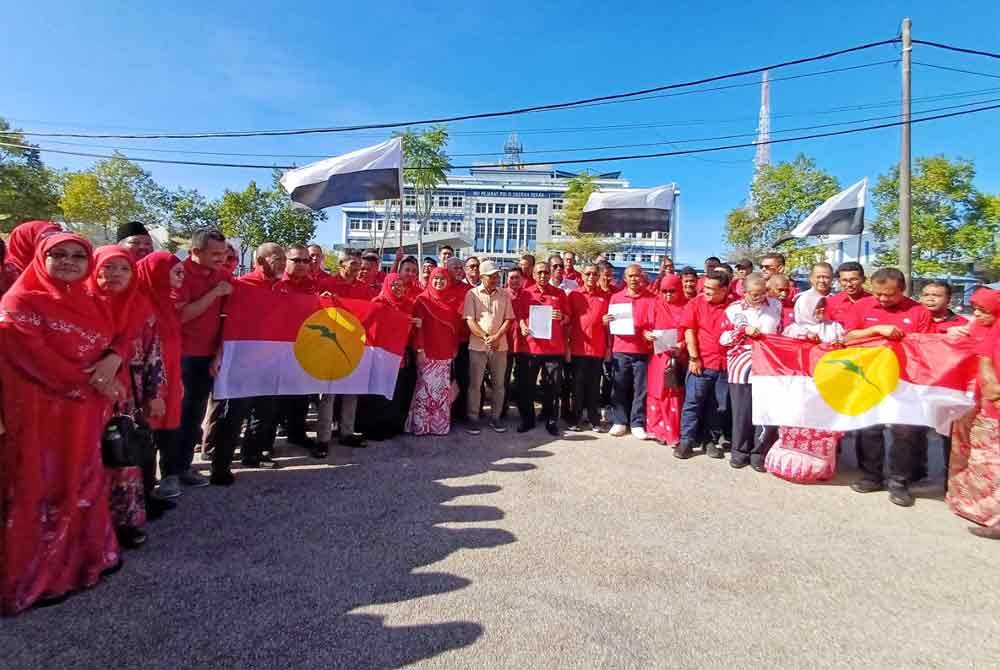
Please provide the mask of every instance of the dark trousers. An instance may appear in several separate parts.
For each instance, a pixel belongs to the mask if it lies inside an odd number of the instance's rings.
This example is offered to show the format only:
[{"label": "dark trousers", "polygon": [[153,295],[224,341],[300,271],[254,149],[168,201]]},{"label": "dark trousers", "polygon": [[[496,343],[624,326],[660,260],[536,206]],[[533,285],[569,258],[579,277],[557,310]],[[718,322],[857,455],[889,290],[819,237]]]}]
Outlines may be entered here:
[{"label": "dark trousers", "polygon": [[465,422],[467,418],[468,389],[470,378],[469,343],[466,341],[460,343],[458,349],[454,362],[454,372],[458,387],[458,394],[455,401],[452,406],[452,418],[453,422]]},{"label": "dark trousers", "polygon": [[259,465],[262,452],[271,450],[276,430],[276,414],[279,398],[275,396],[261,396],[259,397],[231,399],[224,401],[224,405],[219,417],[219,439],[212,454],[212,473],[229,473],[237,444],[240,440],[244,424],[249,418],[250,421],[240,446],[242,463],[246,465]]},{"label": "dark trousers", "polygon": [[928,477],[928,450],[932,444],[937,445],[941,448],[943,458],[945,486],[947,486],[948,470],[950,461],[951,443],[950,436],[941,435],[932,429],[920,429],[915,437],[911,463],[912,467],[911,482],[916,482]]},{"label": "dark trousers", "polygon": [[507,357],[506,370],[503,382],[504,384],[504,398],[500,416],[502,419],[506,417],[510,403],[516,394],[513,379],[518,355],[508,351]]},{"label": "dark trousers", "polygon": [[[177,452],[179,448],[179,429],[170,429],[168,430],[156,430],[153,434],[156,451],[159,451],[159,461],[161,474],[167,477],[168,469],[168,463],[176,463],[179,459]],[[150,492],[156,483],[156,474],[155,469],[156,457],[154,454],[152,463],[142,467],[145,493],[148,501]]]},{"label": "dark trousers", "polygon": [[921,427],[898,425],[878,425],[860,430],[860,446],[858,452],[858,463],[865,479],[880,482],[885,481],[890,488],[904,487],[910,482],[913,472],[913,455],[919,440],[919,432],[927,430]]},{"label": "dark trousers", "polygon": [[571,408],[571,424],[579,424],[585,410],[588,419],[593,426],[599,426],[601,417],[600,412],[600,386],[599,381],[602,374],[604,361],[600,358],[584,356],[574,356],[572,360],[573,382],[574,391]]},{"label": "dark trousers", "polygon": [[[752,420],[752,388],[750,384],[730,383],[728,387],[732,414],[732,431],[731,460],[736,463],[750,463],[754,465],[762,465],[768,449],[773,443],[765,445],[763,438],[759,441],[755,440],[755,430]],[[775,429],[773,438],[777,439],[777,430]]]},{"label": "dark trousers", "polygon": [[758,451],[762,456],[762,460],[764,459],[772,446],[777,442],[779,435],[778,426],[769,426],[762,426],[758,440],[759,442]]},{"label": "dark trousers", "polygon": [[537,368],[535,372],[535,378],[529,380],[530,368],[530,355],[526,353],[517,353],[513,355],[512,378],[512,395],[522,423],[534,425],[534,391],[537,378]]},{"label": "dark trousers", "polygon": [[562,364],[561,413],[561,418],[570,423],[575,423],[573,418],[575,389],[574,372],[573,364],[564,360]]},{"label": "dark trousers", "polygon": [[214,400],[210,395],[207,417],[206,421],[203,423],[203,427],[206,431],[202,438],[202,452],[204,457],[209,456],[217,440],[217,430],[216,426],[223,407],[223,402]]},{"label": "dark trousers", "polygon": [[602,365],[602,374],[600,382],[600,402],[602,407],[610,407],[613,389],[614,371],[614,366],[613,361],[604,361]]},{"label": "dark trousers", "polygon": [[648,355],[615,352],[613,356],[614,377],[612,399],[614,424],[645,428],[646,408]]},{"label": "dark trousers", "polygon": [[167,461],[164,476],[177,476],[189,470],[193,461],[195,445],[201,441],[201,428],[206,412],[209,398],[215,380],[209,372],[213,356],[188,356],[181,359],[181,369],[184,392],[181,421],[179,431],[177,448],[172,455],[173,459]]},{"label": "dark trousers", "polygon": [[306,440],[306,421],[311,395],[296,395],[294,396],[279,396],[277,404],[277,422],[285,426],[287,441],[298,444],[304,444]]},{"label": "dark trousers", "polygon": [[726,371],[705,369],[699,376],[689,372],[685,381],[685,395],[681,418],[681,447],[694,448],[701,440],[701,436],[724,433],[723,422],[728,405],[728,384]]},{"label": "dark trousers", "polygon": [[519,409],[522,425],[535,426],[533,395],[535,381],[541,373],[542,407],[541,418],[543,422],[556,421],[559,416],[559,409],[562,381],[562,356],[543,356],[529,355],[527,359],[526,374],[522,376],[521,381],[522,385],[519,391]]}]

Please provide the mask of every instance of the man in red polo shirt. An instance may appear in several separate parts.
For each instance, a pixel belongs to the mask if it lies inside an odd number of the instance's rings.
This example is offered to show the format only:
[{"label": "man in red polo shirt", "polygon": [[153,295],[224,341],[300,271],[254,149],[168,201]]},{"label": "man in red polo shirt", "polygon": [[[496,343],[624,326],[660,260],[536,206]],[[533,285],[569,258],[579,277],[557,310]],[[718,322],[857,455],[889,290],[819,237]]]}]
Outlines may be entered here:
[{"label": "man in red polo shirt", "polygon": [[629,305],[631,310],[632,334],[612,334],[612,353],[614,372],[612,391],[613,425],[608,434],[617,437],[623,436],[630,431],[635,438],[642,440],[648,439],[645,429],[646,409],[646,374],[649,356],[652,352],[652,345],[634,326],[639,315],[651,299],[648,292],[643,288],[643,270],[639,264],[630,264],[625,271],[626,288],[612,295],[609,301],[609,313],[602,319],[609,324],[615,320],[613,305]]},{"label": "man in red polo shirt", "polygon": [[[906,279],[897,268],[883,268],[874,273],[871,279],[873,295],[858,301],[847,317],[845,325],[845,343],[875,336],[897,341],[910,334],[932,332],[931,316],[926,308],[906,296]],[[913,471],[913,454],[921,427],[894,425],[890,426],[878,425],[861,430],[858,460],[863,476],[850,486],[855,492],[864,493],[882,490],[885,482],[892,503],[905,507],[913,506],[914,501],[908,487]],[[889,451],[888,465],[884,464],[886,452],[884,435],[887,427],[892,436]]]},{"label": "man in red polo shirt", "polygon": [[710,273],[721,265],[721,261],[718,257],[712,256],[706,259],[704,264],[705,272],[697,281],[697,290],[699,294],[703,291],[704,285],[709,272]]},{"label": "man in red polo shirt", "polygon": [[330,277],[330,273],[325,270],[324,263],[324,253],[322,247],[316,244],[312,244],[308,246],[310,262],[310,271],[312,275],[317,281],[321,283]]},{"label": "man in red polo shirt", "polygon": [[682,283],[682,290],[684,302],[686,303],[696,298],[700,293],[698,285],[698,275],[696,270],[692,267],[686,266],[680,272],[680,276]]},{"label": "man in red polo shirt", "polygon": [[536,262],[535,256],[531,254],[523,254],[518,261],[518,265],[524,278],[524,288],[529,288],[534,285],[534,266]]},{"label": "man in red polo shirt", "polygon": [[373,290],[358,279],[361,268],[361,258],[358,252],[351,250],[344,250],[340,252],[338,263],[338,273],[331,276],[319,286],[321,291],[327,291],[340,298],[366,300],[374,298],[376,294]]},{"label": "man in red polo shirt", "polygon": [[583,287],[568,294],[569,333],[574,391],[570,411],[570,431],[577,432],[581,430],[583,410],[587,412],[587,419],[593,431],[601,433],[600,398],[600,385],[594,382],[603,374],[603,364],[610,350],[608,329],[604,321],[611,296],[598,286],[598,267],[594,264],[586,264],[582,272]]},{"label": "man in red polo shirt", "polygon": [[953,328],[968,327],[969,321],[953,312],[949,307],[952,294],[952,286],[946,282],[939,280],[931,280],[922,287],[920,301],[931,314],[932,326],[932,332],[946,334]]},{"label": "man in red polo shirt", "polygon": [[575,264],[576,256],[574,252],[570,251],[562,252],[562,258],[564,266],[564,278],[574,281],[579,286],[583,286],[583,278],[580,272],[576,269]]},{"label": "man in red polo shirt", "polygon": [[682,326],[686,329],[685,338],[689,355],[689,370],[685,383],[685,395],[681,418],[681,433],[680,442],[674,451],[674,456],[683,459],[691,457],[695,445],[702,443],[708,456],[714,458],[724,458],[724,441],[731,427],[724,424],[728,405],[728,386],[725,349],[719,342],[724,329],[729,277],[727,273],[715,270],[707,276],[702,294],[687,304]]},{"label": "man in red polo shirt", "polygon": [[182,325],[182,382],[184,389],[181,423],[177,437],[176,454],[165,455],[164,477],[171,485],[206,486],[210,481],[191,469],[195,445],[201,441],[201,429],[214,381],[212,364],[220,343],[224,298],[232,293],[233,288],[223,268],[228,252],[225,235],[216,230],[200,230],[192,237],[190,255],[184,262],[184,281],[176,296]]},{"label": "man in red polo shirt", "polygon": [[871,295],[863,288],[866,278],[863,266],[856,262],[846,262],[837,267],[837,281],[840,289],[838,293],[828,296],[826,303],[826,315],[829,320],[836,321],[844,325],[848,315],[858,301]]},{"label": "man in red polo shirt", "polygon": [[[566,339],[564,328],[569,318],[565,292],[550,285],[550,269],[547,263],[538,263],[534,266],[535,276],[535,285],[522,291],[518,303],[519,313],[515,314],[528,355],[526,374],[520,378],[519,401],[520,424],[517,430],[522,433],[534,428],[536,421],[534,410],[534,383],[541,371],[541,383],[543,398],[542,419],[545,423],[547,431],[554,436],[559,434],[558,429],[559,406],[562,374],[562,364],[566,350]],[[551,306],[552,310],[551,336],[547,338],[536,337],[529,326],[532,306]]]}]

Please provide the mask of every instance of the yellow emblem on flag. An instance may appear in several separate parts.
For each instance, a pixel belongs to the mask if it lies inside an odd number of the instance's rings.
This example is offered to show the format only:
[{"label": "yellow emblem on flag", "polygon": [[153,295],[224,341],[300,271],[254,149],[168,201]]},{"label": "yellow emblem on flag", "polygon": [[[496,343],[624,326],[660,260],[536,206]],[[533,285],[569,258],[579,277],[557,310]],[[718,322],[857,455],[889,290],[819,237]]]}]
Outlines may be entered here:
[{"label": "yellow emblem on flag", "polygon": [[859,415],[873,408],[894,391],[899,381],[900,372],[899,361],[892,349],[885,347],[855,347],[830,351],[820,358],[814,369],[813,378],[821,397],[833,409],[839,413],[851,416]]},{"label": "yellow emblem on flag", "polygon": [[357,318],[347,310],[334,308],[324,308],[315,312],[306,319],[300,327],[293,348],[295,357],[304,370],[316,379],[328,381],[344,378],[354,371],[362,359],[365,347],[365,329]]}]

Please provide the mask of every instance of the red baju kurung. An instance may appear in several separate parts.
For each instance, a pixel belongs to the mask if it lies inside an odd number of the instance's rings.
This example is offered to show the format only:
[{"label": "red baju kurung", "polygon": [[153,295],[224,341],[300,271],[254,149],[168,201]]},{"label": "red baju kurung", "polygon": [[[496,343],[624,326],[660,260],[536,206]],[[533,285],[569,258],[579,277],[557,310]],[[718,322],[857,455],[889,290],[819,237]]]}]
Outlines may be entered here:
[{"label": "red baju kurung", "polygon": [[[663,384],[664,373],[671,357],[679,367],[678,376],[682,385],[684,381],[683,373],[687,365],[687,355],[682,349],[650,355],[647,371],[646,432],[663,444],[676,445],[680,440],[680,417],[684,399],[684,386],[671,388]],[[640,311],[637,327],[637,332],[676,329],[678,342],[684,343],[684,331],[682,324],[684,313],[683,297],[679,278],[669,274],[661,282],[661,286],[676,284],[671,303],[659,296],[647,303]]]},{"label": "red baju kurung", "polygon": [[45,254],[59,244],[72,241],[91,251],[89,243],[77,236],[59,232],[42,241],[32,263],[0,302],[0,369],[2,410],[6,428],[0,458],[0,613],[15,615],[42,598],[55,598],[92,585],[119,560],[119,548],[111,522],[107,474],[101,460],[100,439],[111,405],[89,385],[89,374],[83,370],[99,361],[112,343],[113,326],[80,281],[68,284],[51,279],[45,269]]}]

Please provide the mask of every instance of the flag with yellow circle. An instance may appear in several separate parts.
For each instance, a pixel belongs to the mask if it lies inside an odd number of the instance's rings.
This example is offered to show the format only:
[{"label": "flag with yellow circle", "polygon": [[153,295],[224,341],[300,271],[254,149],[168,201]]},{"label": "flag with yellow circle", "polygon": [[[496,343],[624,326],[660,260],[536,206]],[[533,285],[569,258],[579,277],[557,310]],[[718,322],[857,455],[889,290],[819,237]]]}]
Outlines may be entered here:
[{"label": "flag with yellow circle", "polygon": [[974,347],[970,341],[951,339],[943,335],[921,334],[907,336],[898,342],[876,337],[840,347],[777,336],[769,336],[753,342],[752,375],[753,420],[755,425],[795,426],[842,431],[849,431],[880,424],[926,425],[948,435],[950,424],[973,406],[973,390],[977,367]]}]

